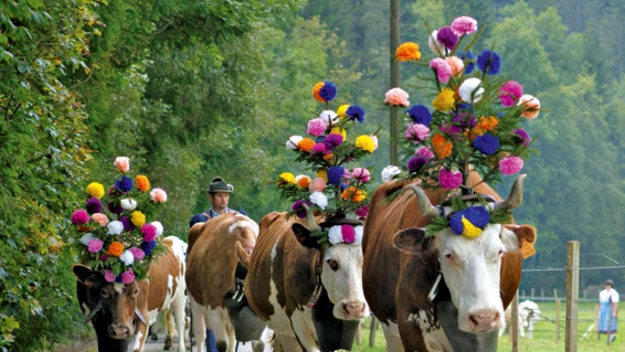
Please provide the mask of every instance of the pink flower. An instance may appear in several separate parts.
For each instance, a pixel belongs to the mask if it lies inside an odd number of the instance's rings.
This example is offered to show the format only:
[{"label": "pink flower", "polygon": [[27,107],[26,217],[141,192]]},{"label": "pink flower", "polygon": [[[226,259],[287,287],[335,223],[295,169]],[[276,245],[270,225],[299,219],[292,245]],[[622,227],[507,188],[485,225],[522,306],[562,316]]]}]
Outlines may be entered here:
[{"label": "pink flower", "polygon": [[499,99],[501,103],[504,107],[509,107],[514,105],[517,101],[523,94],[523,88],[520,84],[515,81],[511,80],[506,83],[501,87],[499,91],[500,95],[499,94]]},{"label": "pink flower", "polygon": [[93,215],[92,213],[91,219],[96,222],[101,226],[103,227],[107,225],[109,221],[108,217],[105,214],[101,213],[94,213]]},{"label": "pink flower", "polygon": [[535,97],[531,95],[525,95],[521,96],[517,105],[521,105],[524,106],[524,110],[520,115],[526,118],[526,119],[531,120],[535,119],[539,115],[540,109],[540,101]]},{"label": "pink flower", "polygon": [[463,60],[456,56],[450,56],[445,58],[445,60],[450,67],[451,69],[451,75],[454,77],[460,76],[464,71],[464,65]]},{"label": "pink flower", "polygon": [[435,58],[430,61],[429,67],[433,69],[436,72],[438,80],[443,83],[447,83],[451,77],[452,71],[451,67],[444,59],[440,58]]},{"label": "pink flower", "polygon": [[127,157],[117,157],[115,160],[114,164],[115,166],[120,172],[125,173],[129,171],[129,158]]},{"label": "pink flower", "polygon": [[146,242],[150,242],[156,238],[157,230],[155,226],[151,224],[144,224],[141,228],[141,233],[142,231],[144,241]]},{"label": "pink flower", "polygon": [[524,161],[520,157],[516,156],[512,156],[510,157],[506,157],[502,158],[499,162],[499,170],[505,175],[511,175],[516,173],[520,171],[524,165]]},{"label": "pink flower", "polygon": [[374,145],[374,150],[373,148],[374,152],[378,147],[378,140],[377,136],[376,136],[372,134],[371,136],[370,134],[370,136],[372,140]]},{"label": "pink flower", "polygon": [[321,142],[317,143],[311,148],[311,149],[309,153],[312,155],[319,153],[320,154],[324,154],[326,151],[326,147],[325,143]]},{"label": "pink flower", "polygon": [[363,183],[367,183],[370,182],[371,177],[370,176],[370,172],[365,168],[354,168],[351,174],[351,178]]},{"label": "pink flower", "polygon": [[128,249],[133,255],[135,261],[140,261],[144,258],[145,254],[145,253],[142,249],[135,247],[130,247],[132,248]]},{"label": "pink flower", "polygon": [[434,154],[433,153],[429,147],[420,147],[415,151],[415,155],[420,155],[426,157],[427,159],[431,159],[434,158]]},{"label": "pink flower", "polygon": [[125,284],[130,284],[135,281],[135,275],[131,268],[129,270],[121,274],[122,283]]},{"label": "pink flower", "polygon": [[407,92],[400,88],[392,88],[385,94],[385,98],[384,103],[389,105],[409,107],[409,96]]},{"label": "pink flower", "polygon": [[466,16],[462,16],[457,18],[452,21],[451,28],[457,36],[461,36],[467,34],[471,34],[477,30],[477,22],[474,18]]},{"label": "pink flower", "polygon": [[81,210],[77,210],[72,214],[71,219],[72,223],[76,225],[81,225],[86,224],[89,220],[89,216],[86,210],[80,209]]},{"label": "pink flower", "polygon": [[363,206],[355,210],[354,213],[359,217],[363,218],[367,216],[369,211],[369,207],[366,205]]},{"label": "pink flower", "polygon": [[167,201],[167,194],[163,189],[159,188],[154,188],[150,193],[151,200],[157,203],[162,203]]},{"label": "pink flower", "polygon": [[463,176],[461,172],[453,170],[449,170],[442,168],[439,173],[439,182],[440,186],[446,189],[453,189],[458,188],[462,184],[463,180]]},{"label": "pink flower", "polygon": [[315,192],[322,192],[327,186],[326,181],[321,178],[316,178],[310,182],[309,187],[309,191],[314,193]]},{"label": "pink flower", "polygon": [[114,282],[116,278],[112,271],[108,269],[106,269],[105,272],[104,277],[107,282]]},{"label": "pink flower", "polygon": [[426,126],[422,124],[413,124],[408,127],[405,132],[405,138],[412,141],[413,144],[417,144],[429,138],[430,129]]},{"label": "pink flower", "polygon": [[308,122],[307,131],[308,134],[315,136],[319,136],[323,135],[328,127],[328,123],[322,119],[320,118],[314,118]]},{"label": "pink flower", "polygon": [[88,242],[87,247],[89,252],[92,253],[96,253],[100,251],[102,249],[103,245],[103,241],[99,239],[92,239],[92,240]]},{"label": "pink flower", "polygon": [[341,225],[341,231],[343,239],[344,242],[348,244],[355,242],[356,234],[353,226],[349,225]]}]

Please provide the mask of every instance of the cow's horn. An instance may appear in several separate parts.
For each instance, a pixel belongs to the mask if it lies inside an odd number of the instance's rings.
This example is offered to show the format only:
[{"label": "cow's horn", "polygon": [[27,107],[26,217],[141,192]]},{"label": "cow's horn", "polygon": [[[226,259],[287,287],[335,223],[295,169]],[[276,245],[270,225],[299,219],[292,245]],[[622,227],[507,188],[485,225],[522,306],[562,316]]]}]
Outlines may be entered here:
[{"label": "cow's horn", "polygon": [[83,322],[87,323],[93,319],[101,308],[101,305],[99,304],[85,316],[85,321]]},{"label": "cow's horn", "polygon": [[509,195],[507,199],[502,201],[497,202],[494,207],[495,209],[499,208],[507,210],[511,210],[518,207],[522,203],[523,197],[523,182],[527,175],[528,174],[523,174],[518,176],[513,185]]},{"label": "cow's horn", "polygon": [[307,214],[307,220],[308,230],[311,232],[316,232],[320,230],[320,228],[316,221],[313,213],[311,208],[306,204],[302,204],[302,205],[305,209]]},{"label": "cow's horn", "polygon": [[441,215],[440,211],[437,207],[433,206],[431,202],[423,190],[424,189],[412,184],[407,186],[410,189],[415,193],[417,197],[419,210],[422,215],[427,216],[432,218],[437,217]]}]

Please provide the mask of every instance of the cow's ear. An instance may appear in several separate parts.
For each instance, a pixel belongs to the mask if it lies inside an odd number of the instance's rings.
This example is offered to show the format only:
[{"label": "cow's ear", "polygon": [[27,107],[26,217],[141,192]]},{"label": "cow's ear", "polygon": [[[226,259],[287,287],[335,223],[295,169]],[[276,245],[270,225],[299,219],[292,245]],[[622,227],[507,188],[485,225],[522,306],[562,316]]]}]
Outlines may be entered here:
[{"label": "cow's ear", "polygon": [[529,257],[535,253],[534,246],[535,240],[536,242],[537,233],[536,229],[530,225],[505,225],[502,234],[501,239],[504,245],[507,250],[520,250],[525,258]]},{"label": "cow's ear", "polygon": [[74,274],[77,278],[80,283],[86,286],[90,286],[94,283],[90,280],[93,274],[93,272],[91,268],[81,264],[74,264],[72,268],[72,270]]},{"label": "cow's ear", "polygon": [[322,246],[318,243],[318,239],[311,236],[311,232],[307,228],[300,224],[296,223],[292,225],[292,231],[297,241],[304,246],[308,248],[314,248],[318,249]]},{"label": "cow's ear", "polygon": [[421,254],[427,250],[431,242],[428,238],[425,237],[425,230],[422,228],[408,228],[398,232],[394,235],[392,240],[394,247],[406,252],[413,254]]}]

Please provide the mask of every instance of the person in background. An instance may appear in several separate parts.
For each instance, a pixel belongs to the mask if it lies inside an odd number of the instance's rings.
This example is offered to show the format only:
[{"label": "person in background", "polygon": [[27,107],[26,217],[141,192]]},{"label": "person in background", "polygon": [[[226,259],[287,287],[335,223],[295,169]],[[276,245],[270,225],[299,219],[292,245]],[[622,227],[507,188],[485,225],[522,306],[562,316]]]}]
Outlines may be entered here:
[{"label": "person in background", "polygon": [[[230,196],[234,189],[232,185],[227,183],[222,177],[216,177],[211,182],[207,191],[208,193],[208,198],[212,207],[203,213],[193,215],[189,224],[189,228],[198,223],[206,222],[215,217],[229,212],[234,211],[228,207]],[[207,329],[205,345],[208,351],[213,352],[218,352],[216,346],[216,339],[213,333],[210,329]],[[248,215],[242,210],[236,211],[246,216]]]},{"label": "person in background", "polygon": [[601,291],[599,295],[598,318],[598,330],[600,334],[609,334],[609,341],[612,342],[616,339],[617,323],[617,318],[619,295],[617,291],[613,288],[614,284],[612,280],[609,279],[604,282],[605,289]]}]

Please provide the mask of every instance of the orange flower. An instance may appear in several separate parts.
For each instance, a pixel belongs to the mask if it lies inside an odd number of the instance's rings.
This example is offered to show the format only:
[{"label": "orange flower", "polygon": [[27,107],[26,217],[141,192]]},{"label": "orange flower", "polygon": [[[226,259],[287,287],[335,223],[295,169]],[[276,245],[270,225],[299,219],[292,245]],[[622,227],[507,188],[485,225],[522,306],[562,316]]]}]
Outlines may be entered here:
[{"label": "orange flower", "polygon": [[297,146],[301,151],[308,152],[313,148],[316,143],[311,139],[309,138],[305,138],[298,142]]},{"label": "orange flower", "polygon": [[311,180],[309,177],[305,176],[300,177],[298,176],[297,182],[300,187],[304,188],[308,188],[310,184]]},{"label": "orange flower", "polygon": [[478,136],[482,135],[487,132],[493,130],[498,124],[499,120],[493,116],[489,116],[487,117],[481,117],[478,121],[475,127],[471,130],[470,134],[471,142]]},{"label": "orange flower", "polygon": [[415,61],[420,59],[421,55],[418,44],[411,42],[407,42],[400,45],[396,50],[396,59],[403,62],[410,61]]},{"label": "orange flower", "polygon": [[352,186],[353,187],[348,187],[341,195],[342,199],[347,201],[350,200],[354,202],[359,202],[363,201],[366,197],[366,192],[362,191],[357,188]]},{"label": "orange flower", "polygon": [[314,97],[318,102],[324,103],[326,102],[324,98],[321,97],[319,93],[322,87],[323,87],[325,83],[324,82],[320,82],[314,85],[312,92]]},{"label": "orange flower", "polygon": [[112,243],[111,244],[108,249],[108,254],[114,256],[119,257],[123,254],[124,250],[124,247],[122,243],[116,241]]},{"label": "orange flower", "polygon": [[137,175],[136,180],[137,186],[141,191],[146,192],[150,189],[150,184],[149,180],[146,176],[142,175]]},{"label": "orange flower", "polygon": [[432,147],[433,151],[438,158],[442,160],[446,158],[451,154],[453,147],[453,143],[447,140],[442,136],[437,134],[432,137]]}]

